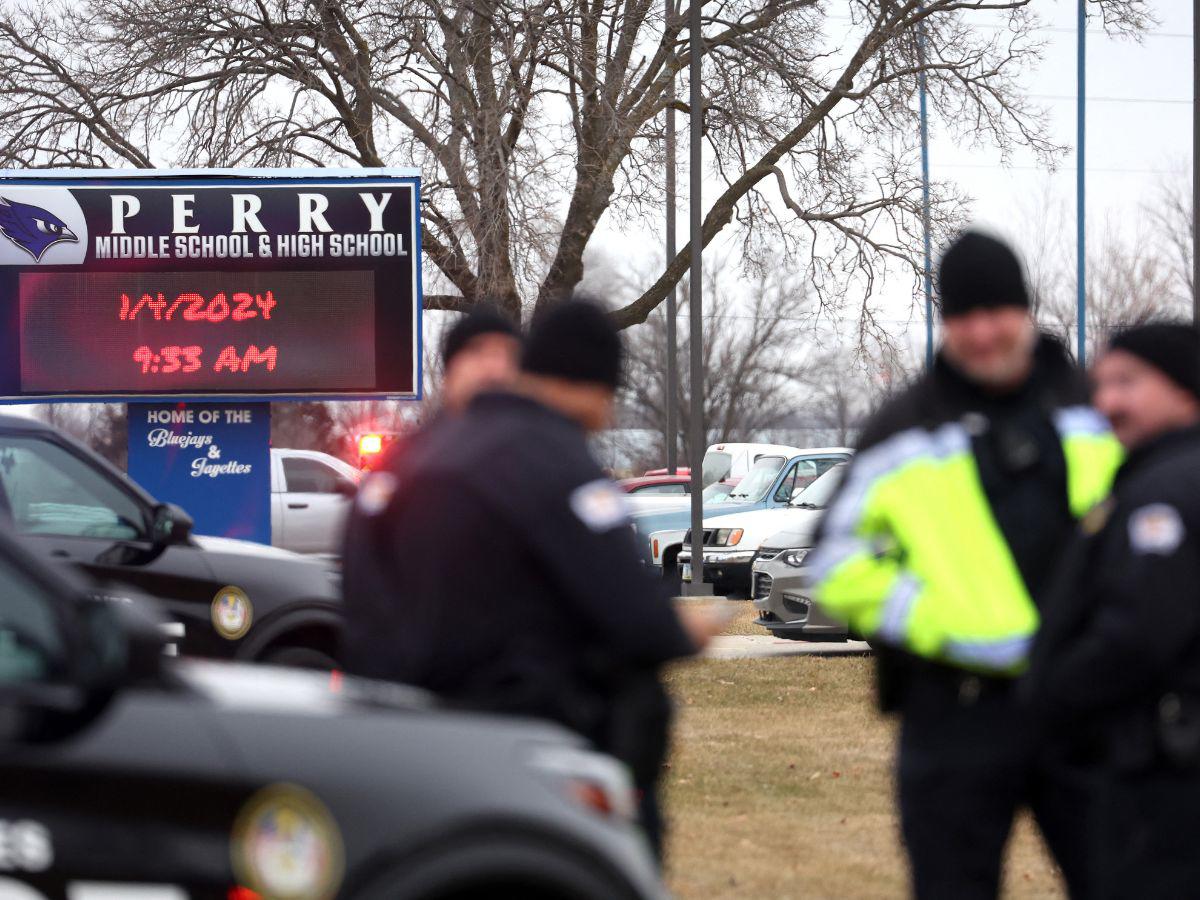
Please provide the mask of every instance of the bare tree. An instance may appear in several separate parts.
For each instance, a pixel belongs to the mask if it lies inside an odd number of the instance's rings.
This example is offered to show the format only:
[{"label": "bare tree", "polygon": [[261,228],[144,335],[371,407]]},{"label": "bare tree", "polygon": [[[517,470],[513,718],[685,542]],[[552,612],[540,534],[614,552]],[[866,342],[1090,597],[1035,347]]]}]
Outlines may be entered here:
[{"label": "bare tree", "polygon": [[88,446],[110,462],[122,469],[126,469],[128,448],[127,409],[126,404],[108,403],[52,403],[33,407],[33,413],[36,418],[70,435]]},{"label": "bare tree", "polygon": [[[746,287],[748,296],[740,303],[728,279],[720,277],[726,263],[711,259],[705,270],[705,291],[719,312],[708,314],[704,324],[703,348],[704,418],[707,429],[706,446],[714,442],[751,439],[776,426],[797,409],[797,385],[805,375],[806,343],[813,330],[812,299],[801,277],[785,271],[762,274]],[[654,449],[659,464],[666,459],[666,318],[663,310],[656,310],[645,323],[627,332],[627,377],[623,401],[624,423],[656,429],[660,433]],[[686,379],[679,379],[673,401],[679,413],[679,443],[682,459],[692,459],[689,438],[689,406]],[[686,370],[690,344],[685,333],[681,338],[680,358]],[[687,300],[680,303],[680,316],[687,318]]]},{"label": "bare tree", "polygon": [[[1085,292],[1085,321],[1087,357],[1092,360],[1118,329],[1159,318],[1184,316],[1189,309],[1184,298],[1177,289],[1176,275],[1169,259],[1160,249],[1161,244],[1139,233],[1128,238],[1109,226],[1102,235],[1089,237],[1089,246],[1096,249],[1089,253]],[[1073,349],[1076,345],[1077,324],[1076,287],[1077,283],[1072,257],[1063,258],[1065,271],[1054,280],[1064,288],[1053,296],[1044,298],[1038,311],[1039,319],[1045,327],[1062,336]]]},{"label": "bare tree", "polygon": [[1190,178],[1180,177],[1161,183],[1156,202],[1147,205],[1147,211],[1152,221],[1154,238],[1170,249],[1166,260],[1175,284],[1175,292],[1194,305],[1196,287],[1194,283],[1194,213],[1192,184]]},{"label": "bare tree", "polygon": [[[585,252],[603,218],[632,222],[661,207],[663,117],[673,78],[684,76],[692,45],[684,6],[664,15],[659,0],[460,0],[57,0],[4,0],[0,20],[0,165],[418,165],[424,174],[424,248],[443,292],[427,295],[428,308],[461,309],[491,297],[515,316],[565,297],[582,278]],[[881,264],[897,260],[918,270],[920,199],[913,94],[923,68],[942,126],[963,141],[1054,156],[1042,112],[1019,91],[1018,77],[1040,52],[1030,0],[847,0],[832,18],[821,0],[695,0],[703,3],[706,164],[720,186],[704,217],[701,239],[706,245],[733,220],[744,226],[747,264],[767,264],[762,247],[779,240],[806,263],[808,280],[825,303],[841,303],[847,280],[858,284],[864,323],[873,323],[872,288]],[[688,245],[641,292],[613,315],[623,327],[645,321],[687,271]],[[1151,20],[1141,0],[1092,0],[1109,29],[1136,32]],[[953,223],[960,198],[943,185],[934,196],[935,223]],[[925,31],[924,62],[917,58],[917,30]]]},{"label": "bare tree", "polygon": [[917,361],[899,348],[890,345],[877,348],[873,353],[866,353],[862,347],[834,341],[831,347],[823,340],[807,366],[801,387],[801,405],[808,421],[835,433],[835,444],[848,447],[854,441],[866,419],[888,398],[906,386],[919,371]]}]

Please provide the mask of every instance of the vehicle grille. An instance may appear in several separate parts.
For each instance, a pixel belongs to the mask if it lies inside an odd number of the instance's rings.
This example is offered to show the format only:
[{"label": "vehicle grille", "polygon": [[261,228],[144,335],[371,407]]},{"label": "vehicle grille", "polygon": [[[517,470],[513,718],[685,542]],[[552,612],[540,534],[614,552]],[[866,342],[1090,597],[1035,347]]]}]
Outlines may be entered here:
[{"label": "vehicle grille", "polygon": [[766,599],[771,593],[773,579],[771,575],[764,573],[755,573],[753,588],[753,599],[758,600]]},{"label": "vehicle grille", "polygon": [[[703,542],[702,546],[710,546],[714,535],[714,529],[705,529],[703,532]],[[691,543],[692,532],[690,529],[686,532],[683,543],[685,547],[689,547],[690,549]]]}]

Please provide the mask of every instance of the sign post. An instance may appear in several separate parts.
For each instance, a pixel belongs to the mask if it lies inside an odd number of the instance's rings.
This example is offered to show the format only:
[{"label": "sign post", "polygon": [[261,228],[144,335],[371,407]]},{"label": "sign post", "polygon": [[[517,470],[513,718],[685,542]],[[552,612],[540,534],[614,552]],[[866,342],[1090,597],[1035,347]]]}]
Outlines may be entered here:
[{"label": "sign post", "polygon": [[420,398],[420,250],[419,179],[415,170],[356,170],[57,170],[0,172],[0,400],[23,402],[76,400],[130,402],[130,473],[157,495],[187,508],[201,531],[269,540],[270,463],[267,401],[295,399]]}]

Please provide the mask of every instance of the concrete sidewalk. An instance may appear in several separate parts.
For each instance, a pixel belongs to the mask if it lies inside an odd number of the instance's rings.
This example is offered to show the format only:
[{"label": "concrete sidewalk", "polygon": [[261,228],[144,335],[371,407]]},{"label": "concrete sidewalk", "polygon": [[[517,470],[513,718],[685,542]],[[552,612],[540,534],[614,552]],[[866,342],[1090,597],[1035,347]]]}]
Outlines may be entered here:
[{"label": "concrete sidewalk", "polygon": [[718,659],[736,659],[795,656],[859,656],[871,653],[869,645],[864,641],[823,642],[794,641],[776,638],[770,635],[725,635],[714,637],[705,652],[704,657]]}]

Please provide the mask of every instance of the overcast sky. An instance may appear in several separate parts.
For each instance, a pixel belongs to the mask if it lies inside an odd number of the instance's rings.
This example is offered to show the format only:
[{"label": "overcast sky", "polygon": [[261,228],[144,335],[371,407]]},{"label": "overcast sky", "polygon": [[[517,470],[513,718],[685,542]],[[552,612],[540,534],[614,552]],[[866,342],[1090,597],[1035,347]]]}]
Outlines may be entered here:
[{"label": "overcast sky", "polygon": [[[1134,236],[1146,205],[1166,178],[1187,178],[1191,168],[1192,61],[1191,8],[1181,0],[1150,0],[1159,22],[1140,42],[1106,36],[1098,19],[1091,22],[1087,39],[1087,222],[1094,229],[1113,223]],[[1061,158],[1056,172],[1037,166],[1030,153],[1017,153],[1006,169],[997,151],[964,149],[939,134],[939,122],[931,122],[931,175],[934,180],[951,181],[973,198],[970,213],[976,223],[1019,239],[1031,219],[1052,200],[1062,212],[1062,244],[1073,266],[1076,162],[1073,149]],[[1076,147],[1077,34],[1074,0],[1040,0],[1036,10],[1043,21],[1044,59],[1025,81],[1027,90],[1049,113],[1051,138],[1060,145]],[[890,327],[923,347],[924,320],[910,322],[913,285],[907,275],[896,271],[883,288]],[[602,239],[604,246],[616,249],[626,257],[653,253],[662,240],[661,234],[609,234]],[[687,199],[680,199],[680,244],[686,240]],[[706,192],[710,200],[716,193],[716,184]]]}]

